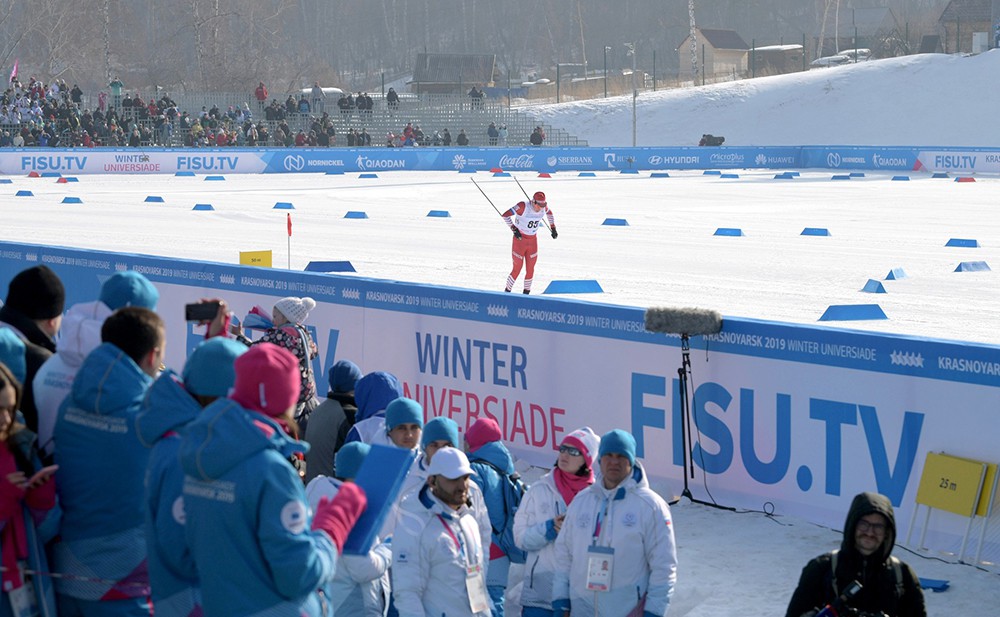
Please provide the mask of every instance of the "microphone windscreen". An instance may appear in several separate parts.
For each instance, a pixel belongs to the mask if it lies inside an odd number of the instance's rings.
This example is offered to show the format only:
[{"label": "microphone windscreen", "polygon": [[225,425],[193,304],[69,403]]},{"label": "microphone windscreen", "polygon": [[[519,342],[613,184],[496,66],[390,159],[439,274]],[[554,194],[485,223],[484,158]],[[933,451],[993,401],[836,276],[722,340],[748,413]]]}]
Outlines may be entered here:
[{"label": "microphone windscreen", "polygon": [[647,331],[662,333],[685,334],[691,336],[719,333],[722,327],[722,317],[717,311],[695,308],[648,308],[645,313],[645,327]]}]

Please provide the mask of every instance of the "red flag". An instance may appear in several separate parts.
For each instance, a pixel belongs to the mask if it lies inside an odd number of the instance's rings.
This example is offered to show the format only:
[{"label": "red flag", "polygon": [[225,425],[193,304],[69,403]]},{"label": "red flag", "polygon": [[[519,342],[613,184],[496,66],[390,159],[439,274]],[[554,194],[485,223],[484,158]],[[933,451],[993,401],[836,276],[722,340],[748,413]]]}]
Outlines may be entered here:
[{"label": "red flag", "polygon": [[290,238],[292,235],[292,222],[290,214],[287,214],[287,234]]},{"label": "red flag", "polygon": [[9,79],[9,83],[14,81],[16,79],[18,72],[18,59],[15,59],[15,62]]}]

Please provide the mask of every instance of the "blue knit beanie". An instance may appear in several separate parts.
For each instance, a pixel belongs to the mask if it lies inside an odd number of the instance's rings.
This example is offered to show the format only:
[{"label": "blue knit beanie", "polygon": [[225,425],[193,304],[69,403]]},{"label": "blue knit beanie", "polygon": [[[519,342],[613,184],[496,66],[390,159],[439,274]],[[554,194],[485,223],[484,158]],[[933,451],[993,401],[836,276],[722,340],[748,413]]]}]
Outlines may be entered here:
[{"label": "blue knit beanie", "polygon": [[234,361],[249,349],[245,345],[231,339],[216,337],[201,342],[188,357],[182,372],[182,380],[187,391],[194,395],[221,397],[227,396],[235,381]]},{"label": "blue knit beanie", "polygon": [[335,393],[345,393],[354,391],[356,383],[362,376],[360,368],[354,363],[348,360],[340,360],[331,367],[328,374],[328,379],[331,391]]},{"label": "blue knit beanie", "polygon": [[601,437],[599,451],[599,458],[610,453],[619,454],[628,458],[631,465],[635,466],[636,444],[634,437],[629,433],[620,429],[616,429],[607,433]]},{"label": "blue knit beanie", "polygon": [[23,386],[26,379],[27,372],[25,355],[26,351],[26,347],[24,343],[13,330],[5,327],[0,327],[0,362],[4,363],[15,377]]},{"label": "blue knit beanie", "polygon": [[420,404],[413,400],[403,397],[394,400],[386,407],[385,420],[386,430],[390,431],[397,426],[401,424],[416,424],[423,428],[423,410]]},{"label": "blue knit beanie", "polygon": [[135,271],[122,271],[114,274],[102,285],[99,299],[113,311],[123,307],[132,306],[146,308],[155,311],[159,298],[159,293],[150,281],[140,273]]},{"label": "blue knit beanie", "polygon": [[426,447],[429,444],[436,441],[448,441],[453,447],[460,444],[458,433],[458,424],[449,418],[443,417],[435,417],[426,423],[423,428],[421,442],[422,447]]},{"label": "blue knit beanie", "polygon": [[335,473],[338,478],[347,479],[352,479],[356,477],[364,459],[370,451],[371,446],[363,442],[351,442],[341,447],[335,455]]}]

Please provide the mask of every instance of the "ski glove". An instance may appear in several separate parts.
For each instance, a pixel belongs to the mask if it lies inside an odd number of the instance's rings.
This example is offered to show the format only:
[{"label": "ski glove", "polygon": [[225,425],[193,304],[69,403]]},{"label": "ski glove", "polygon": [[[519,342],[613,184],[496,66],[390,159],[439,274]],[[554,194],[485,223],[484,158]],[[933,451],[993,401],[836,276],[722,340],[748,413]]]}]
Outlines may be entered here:
[{"label": "ski glove", "polygon": [[343,551],[343,546],[352,528],[365,509],[367,501],[364,491],[357,485],[351,482],[342,484],[336,496],[331,500],[324,497],[320,501],[316,509],[311,528],[324,531],[331,537],[339,552]]},{"label": "ski glove", "polygon": [[554,225],[550,227],[551,236],[554,240],[558,238],[558,233],[555,226]]},{"label": "ski glove", "polygon": [[516,239],[521,239],[522,235],[517,226],[513,225],[511,227],[513,234]]}]

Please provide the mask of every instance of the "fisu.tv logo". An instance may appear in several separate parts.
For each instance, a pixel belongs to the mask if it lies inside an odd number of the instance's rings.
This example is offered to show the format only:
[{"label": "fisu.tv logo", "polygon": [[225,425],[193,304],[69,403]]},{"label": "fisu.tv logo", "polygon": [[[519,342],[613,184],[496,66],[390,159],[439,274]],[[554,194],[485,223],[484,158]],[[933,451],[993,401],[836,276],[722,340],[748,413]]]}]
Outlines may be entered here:
[{"label": "fisu.tv logo", "polygon": [[45,170],[60,171],[64,170],[69,171],[84,171],[88,158],[87,156],[65,156],[40,155],[36,156],[21,156],[21,169],[40,171]]},{"label": "fisu.tv logo", "polygon": [[[777,485],[792,473],[798,490],[808,494],[814,487],[828,495],[840,496],[845,472],[858,472],[865,459],[857,454],[866,452],[877,490],[899,505],[909,483],[919,449],[925,414],[917,411],[879,408],[869,404],[799,396],[778,392],[762,401],[754,389],[740,388],[736,395],[717,382],[707,382],[698,386],[693,395],[692,419],[699,430],[694,442],[689,444],[692,462],[706,474],[720,475],[732,472],[737,465],[754,481],[763,485]],[[665,376],[631,373],[631,431],[637,442],[637,455],[645,457],[645,436],[654,439],[655,432],[644,429],[669,429],[673,465],[684,467],[683,421],[678,380],[668,380]],[[818,429],[823,436],[807,448],[797,447],[793,440]],[[649,397],[669,397],[666,409],[647,404]],[[898,444],[894,459],[890,457],[888,444]]]}]

